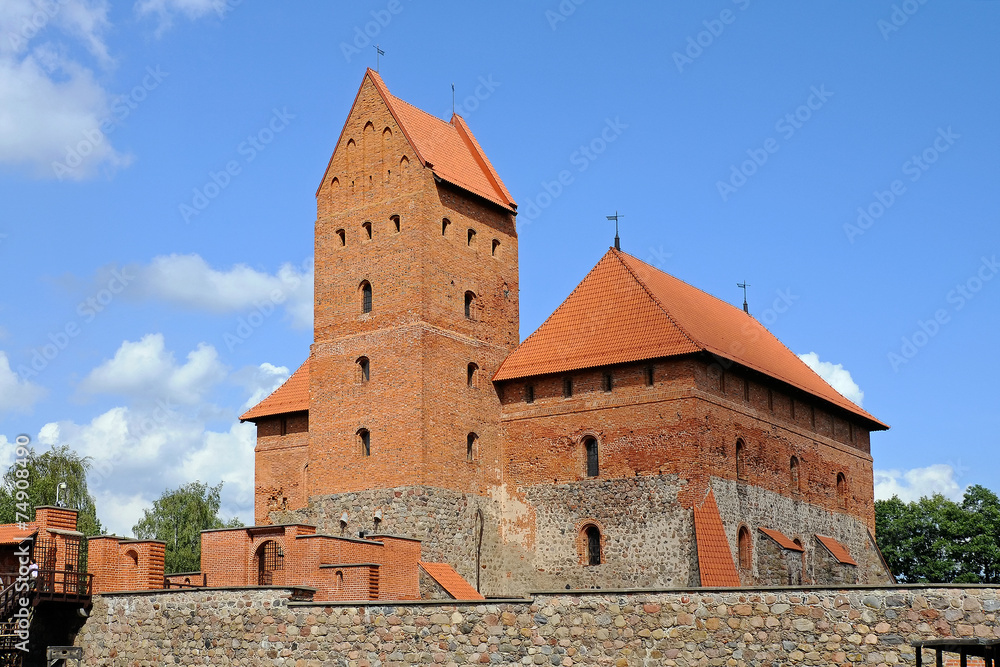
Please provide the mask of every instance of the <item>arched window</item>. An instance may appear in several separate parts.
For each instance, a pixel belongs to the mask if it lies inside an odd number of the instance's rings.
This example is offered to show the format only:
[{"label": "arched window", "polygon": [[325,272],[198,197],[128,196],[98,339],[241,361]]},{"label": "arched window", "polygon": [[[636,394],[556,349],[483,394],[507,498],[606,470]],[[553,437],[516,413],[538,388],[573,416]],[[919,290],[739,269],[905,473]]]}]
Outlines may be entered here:
[{"label": "arched window", "polygon": [[442,235],[445,236],[449,227],[451,223],[449,219],[443,217],[442,222]]},{"label": "arched window", "polygon": [[134,568],[138,567],[138,559],[139,561],[138,553],[134,550],[129,549],[125,554],[126,558],[126,564],[130,567]]},{"label": "arched window", "polygon": [[741,526],[738,533],[738,542],[739,564],[741,569],[748,570],[752,569],[752,547],[750,531],[745,526]]},{"label": "arched window", "polygon": [[735,447],[736,469],[737,479],[742,481],[746,477],[745,454],[745,446],[742,439],[738,439]]},{"label": "arched window", "polygon": [[372,239],[372,224],[370,221],[366,221],[361,225],[368,240]]},{"label": "arched window", "polygon": [[338,229],[335,234],[338,236],[340,244],[342,247],[346,245],[346,234],[344,229]]},{"label": "arched window", "polygon": [[584,532],[586,551],[586,561],[587,565],[592,566],[600,565],[602,561],[601,554],[601,536],[600,529],[596,526],[592,524],[585,527]]},{"label": "arched window", "polygon": [[597,477],[599,474],[599,453],[597,440],[593,437],[587,437],[584,441],[584,445],[586,457],[586,473],[587,477]]},{"label": "arched window", "polygon": [[467,245],[471,247],[475,240],[476,234],[476,230],[469,228],[467,234]]},{"label": "arched window", "polygon": [[358,440],[362,456],[366,457],[370,456],[371,451],[370,442],[370,433],[368,429],[362,428],[357,431]]},{"label": "arched window", "polygon": [[477,434],[473,433],[469,433],[467,437],[467,443],[466,460],[469,462],[473,462],[475,455],[475,447],[478,440]]},{"label": "arched window", "polygon": [[373,301],[372,288],[371,284],[366,280],[361,283],[362,303],[362,313],[370,313],[372,310]]},{"label": "arched window", "polygon": [[258,585],[265,586],[273,585],[274,582],[273,573],[283,569],[283,551],[279,543],[273,540],[268,540],[259,546],[256,552],[255,557],[258,575]]},{"label": "arched window", "polygon": [[356,362],[358,367],[360,380],[361,383],[365,383],[369,381],[370,377],[370,362],[368,358],[364,356],[358,358]]},{"label": "arched window", "polygon": [[476,295],[471,291],[466,291],[464,298],[464,311],[466,319],[474,319],[475,311],[475,305]]},{"label": "arched window", "polygon": [[796,456],[792,456],[790,460],[790,484],[793,493],[799,493],[801,488],[800,485],[800,480],[799,461]]},{"label": "arched window", "polygon": [[394,226],[395,232],[400,232],[401,230],[400,215],[391,215],[390,220]]},{"label": "arched window", "polygon": [[344,583],[343,571],[337,571],[335,576],[336,578],[336,590],[342,590]]},{"label": "arched window", "polygon": [[492,256],[496,257],[498,253],[500,245],[500,241],[496,239],[493,239],[491,252]]},{"label": "arched window", "polygon": [[843,472],[838,472],[836,479],[836,485],[838,500],[840,507],[846,508],[847,504],[847,492],[848,494],[846,478]]},{"label": "arched window", "polygon": [[473,362],[470,362],[467,367],[467,386],[472,387],[476,386],[477,374],[478,369],[478,365]]}]

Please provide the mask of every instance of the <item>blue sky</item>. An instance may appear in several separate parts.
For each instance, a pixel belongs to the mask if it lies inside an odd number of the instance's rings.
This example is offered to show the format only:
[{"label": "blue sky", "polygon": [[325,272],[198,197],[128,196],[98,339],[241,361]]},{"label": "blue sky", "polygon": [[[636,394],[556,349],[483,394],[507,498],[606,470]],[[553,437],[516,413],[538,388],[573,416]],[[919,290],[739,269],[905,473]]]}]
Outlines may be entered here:
[{"label": "blue sky", "polygon": [[1000,3],[991,0],[774,3],[746,0],[657,4],[566,0],[534,3],[321,2],[267,3],[256,0],[5,0],[0,8],[0,437],[5,463],[17,434],[28,434],[39,449],[63,443],[94,459],[91,479],[100,517],[110,529],[124,535],[162,490],[196,479],[212,484],[225,480],[223,512],[251,520],[254,428],[236,417],[284,380],[306,357],[311,342],[313,196],[364,73],[382,46],[381,74],[392,93],[444,119],[450,117],[454,82],[458,107],[519,205],[522,338],[535,329],[607,250],[615,232],[605,216],[619,210],[624,250],[738,306],[746,280],[751,312],[843,392],[893,428],[872,436],[878,494],[912,498],[935,490],[957,498],[969,483],[1000,490],[1000,357],[996,345],[1000,316],[998,201]]}]

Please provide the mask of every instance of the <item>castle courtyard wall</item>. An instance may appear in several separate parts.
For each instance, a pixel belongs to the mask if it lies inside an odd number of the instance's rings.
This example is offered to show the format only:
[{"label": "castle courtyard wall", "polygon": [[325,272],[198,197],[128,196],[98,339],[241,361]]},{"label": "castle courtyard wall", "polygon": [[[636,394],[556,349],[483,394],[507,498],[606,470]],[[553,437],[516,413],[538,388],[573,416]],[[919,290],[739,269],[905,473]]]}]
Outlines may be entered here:
[{"label": "castle courtyard wall", "polygon": [[[872,665],[915,664],[911,640],[947,637],[999,639],[1000,587],[947,585],[879,587],[594,591],[562,591],[536,594],[525,600],[489,600],[485,602],[423,601],[410,603],[334,604],[292,602],[290,589],[232,589],[96,596],[90,617],[75,638],[84,651],[83,665],[119,666],[172,664],[253,665],[309,667],[431,664],[556,665],[613,665],[620,667],[647,665]],[[933,665],[929,650],[923,660]]]}]

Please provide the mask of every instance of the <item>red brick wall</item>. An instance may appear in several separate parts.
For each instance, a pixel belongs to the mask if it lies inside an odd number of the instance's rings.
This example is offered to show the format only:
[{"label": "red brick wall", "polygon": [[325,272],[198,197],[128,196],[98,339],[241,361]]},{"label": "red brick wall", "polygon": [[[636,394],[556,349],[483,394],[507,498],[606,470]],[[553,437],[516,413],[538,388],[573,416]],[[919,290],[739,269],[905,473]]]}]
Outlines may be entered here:
[{"label": "red brick wall", "polygon": [[270,522],[268,512],[296,509],[306,506],[308,500],[306,489],[308,450],[308,413],[303,412],[261,419],[257,421],[257,445],[255,451],[255,523],[259,526]]},{"label": "red brick wall", "polygon": [[101,536],[88,539],[88,570],[93,576],[93,590],[94,594],[114,591],[154,590],[163,588],[165,543],[157,541],[122,540],[112,536]]}]

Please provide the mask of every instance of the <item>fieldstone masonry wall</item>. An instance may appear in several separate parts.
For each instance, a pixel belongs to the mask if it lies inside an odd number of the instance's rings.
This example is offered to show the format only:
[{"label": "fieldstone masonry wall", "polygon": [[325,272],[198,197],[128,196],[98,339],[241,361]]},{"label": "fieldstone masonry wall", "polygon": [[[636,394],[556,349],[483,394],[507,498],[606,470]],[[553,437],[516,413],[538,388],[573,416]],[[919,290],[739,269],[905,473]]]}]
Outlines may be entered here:
[{"label": "fieldstone masonry wall", "polygon": [[999,639],[1000,588],[992,587],[897,587],[832,588],[569,592],[539,593],[527,600],[495,600],[482,603],[428,602],[358,605],[290,602],[288,589],[238,589],[186,592],[96,596],[91,616],[75,639],[84,649],[84,664],[120,667],[163,664],[260,665],[290,667],[366,667],[423,664],[458,665],[613,665],[620,667],[655,665],[886,665],[915,663],[910,641],[951,636]]}]

